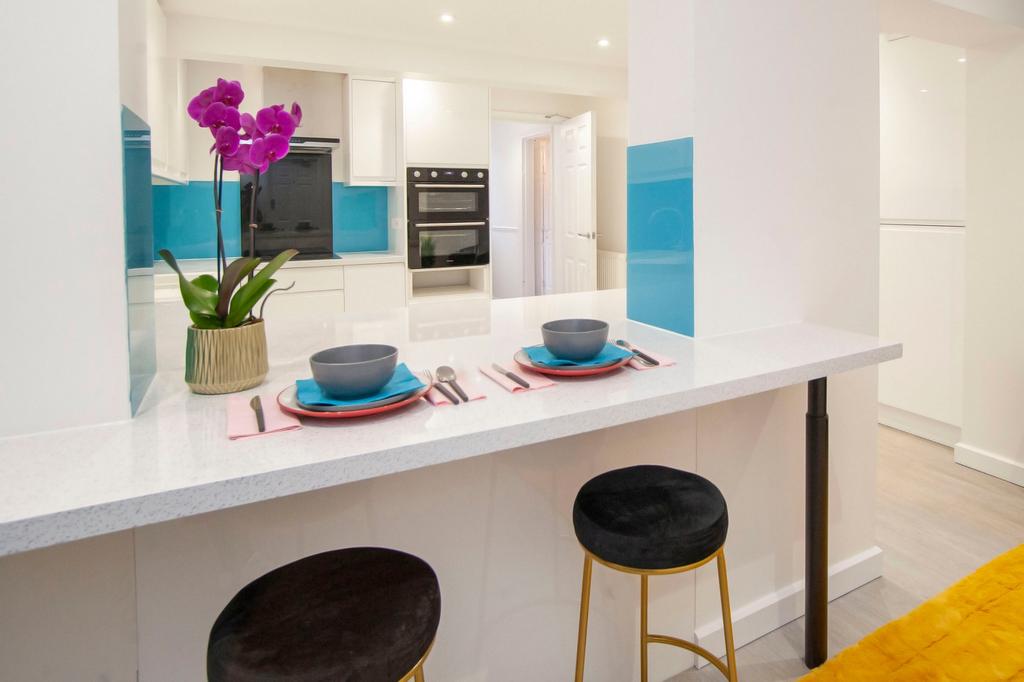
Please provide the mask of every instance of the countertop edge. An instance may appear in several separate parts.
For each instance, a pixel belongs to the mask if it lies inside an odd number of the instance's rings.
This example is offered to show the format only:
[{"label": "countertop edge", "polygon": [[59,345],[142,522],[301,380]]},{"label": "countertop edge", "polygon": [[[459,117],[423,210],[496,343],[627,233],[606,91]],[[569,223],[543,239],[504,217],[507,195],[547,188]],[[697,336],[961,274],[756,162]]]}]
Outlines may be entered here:
[{"label": "countertop edge", "polygon": [[423,443],[411,444],[393,448],[154,493],[0,523],[0,557],[148,525],[369,479],[377,476],[407,471],[627,424],[744,397],[896,359],[902,356],[902,344],[894,343],[819,361],[619,405],[599,408],[575,415],[573,419],[554,417],[525,425],[506,426]]}]

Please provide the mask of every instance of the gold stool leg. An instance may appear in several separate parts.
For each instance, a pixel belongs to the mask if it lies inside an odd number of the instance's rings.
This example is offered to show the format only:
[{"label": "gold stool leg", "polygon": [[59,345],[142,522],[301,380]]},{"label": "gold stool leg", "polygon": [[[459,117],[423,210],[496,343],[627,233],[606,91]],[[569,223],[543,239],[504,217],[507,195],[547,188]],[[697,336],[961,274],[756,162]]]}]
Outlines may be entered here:
[{"label": "gold stool leg", "polygon": [[732,623],[724,549],[718,551],[717,564],[725,643],[726,648],[729,682],[737,682],[737,672]]},{"label": "gold stool leg", "polygon": [[648,682],[648,598],[649,592],[648,575],[641,573],[641,584],[640,637],[640,649],[641,682]]},{"label": "gold stool leg", "polygon": [[592,571],[592,558],[587,554],[584,562],[582,584],[578,639],[575,674],[575,682],[582,682],[584,669],[586,644]]},{"label": "gold stool leg", "polygon": [[415,682],[424,682],[424,673],[421,665],[415,672],[414,678]]}]

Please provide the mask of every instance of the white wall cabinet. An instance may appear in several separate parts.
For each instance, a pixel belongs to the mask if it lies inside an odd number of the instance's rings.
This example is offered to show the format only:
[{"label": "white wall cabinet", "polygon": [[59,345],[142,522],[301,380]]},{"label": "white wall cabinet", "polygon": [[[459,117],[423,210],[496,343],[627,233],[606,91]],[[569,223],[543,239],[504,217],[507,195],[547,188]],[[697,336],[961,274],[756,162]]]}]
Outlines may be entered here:
[{"label": "white wall cabinet", "polygon": [[146,4],[146,111],[142,112],[151,130],[152,175],[173,182],[185,182],[188,178],[187,171],[187,146],[185,130],[184,79],[184,66],[182,60],[166,56],[166,23],[162,10],[154,0]]},{"label": "white wall cabinet", "polygon": [[406,79],[403,84],[406,165],[485,167],[489,164],[489,130],[490,112],[488,88],[480,85]]},{"label": "white wall cabinet", "polygon": [[386,263],[383,264],[345,265],[344,271],[345,311],[352,312],[385,309],[406,306],[406,288],[405,265],[401,263]]},{"label": "white wall cabinet", "polygon": [[393,79],[348,76],[345,86],[345,124],[346,138],[344,142],[348,151],[347,183],[351,185],[397,185],[402,178],[401,169],[400,103],[398,83]]}]

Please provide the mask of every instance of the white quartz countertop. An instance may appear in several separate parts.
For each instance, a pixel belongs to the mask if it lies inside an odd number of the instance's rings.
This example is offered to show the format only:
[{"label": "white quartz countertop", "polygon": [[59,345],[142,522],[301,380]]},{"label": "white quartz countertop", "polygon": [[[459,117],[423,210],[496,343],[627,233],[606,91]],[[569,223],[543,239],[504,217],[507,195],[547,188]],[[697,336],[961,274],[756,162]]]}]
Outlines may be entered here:
[{"label": "white quartz countertop", "polygon": [[[303,430],[236,441],[226,439],[226,396],[192,396],[177,372],[158,375],[136,419],[126,422],[0,440],[0,556],[111,532],[418,468],[619,425],[749,395],[901,357],[902,345],[859,334],[810,324],[792,324],[697,340],[626,320],[624,290],[518,299],[430,303],[373,314],[345,314],[299,326],[271,350],[272,366],[265,385],[252,391],[270,398],[299,377],[309,376],[307,356],[321,347],[357,342],[386,342],[399,346],[402,358],[413,370],[447,364],[456,368],[463,382],[487,392],[487,399],[456,407],[435,408],[423,401],[393,414],[356,420],[305,421]],[[674,366],[642,371],[624,368],[608,376],[562,380],[551,389],[511,394],[480,375],[476,368],[496,361],[513,370],[512,353],[524,344],[539,343],[541,322],[564,317],[597,317],[611,322],[611,338],[627,338],[639,346],[676,359]]]}]

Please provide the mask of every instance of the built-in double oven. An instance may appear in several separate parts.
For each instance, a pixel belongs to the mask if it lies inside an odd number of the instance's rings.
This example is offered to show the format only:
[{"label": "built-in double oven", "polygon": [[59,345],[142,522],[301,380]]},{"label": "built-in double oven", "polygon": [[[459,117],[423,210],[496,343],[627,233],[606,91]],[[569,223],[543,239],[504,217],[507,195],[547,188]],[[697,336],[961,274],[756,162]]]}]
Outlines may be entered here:
[{"label": "built-in double oven", "polygon": [[488,171],[484,169],[430,168],[416,167],[407,169],[408,223],[408,245],[409,267],[415,269],[454,267],[488,264],[489,257]]}]

